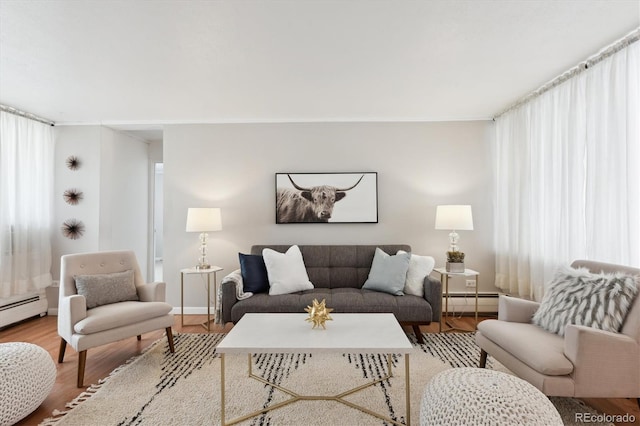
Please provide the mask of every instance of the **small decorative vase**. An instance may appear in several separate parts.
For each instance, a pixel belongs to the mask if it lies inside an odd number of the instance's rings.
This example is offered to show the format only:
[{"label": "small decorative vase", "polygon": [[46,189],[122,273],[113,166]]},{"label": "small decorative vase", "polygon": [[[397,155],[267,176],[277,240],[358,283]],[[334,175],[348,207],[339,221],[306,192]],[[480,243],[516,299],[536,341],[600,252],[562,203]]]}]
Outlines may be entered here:
[{"label": "small decorative vase", "polygon": [[463,262],[446,262],[446,271],[448,272],[457,273],[461,273],[465,271],[465,266]]}]

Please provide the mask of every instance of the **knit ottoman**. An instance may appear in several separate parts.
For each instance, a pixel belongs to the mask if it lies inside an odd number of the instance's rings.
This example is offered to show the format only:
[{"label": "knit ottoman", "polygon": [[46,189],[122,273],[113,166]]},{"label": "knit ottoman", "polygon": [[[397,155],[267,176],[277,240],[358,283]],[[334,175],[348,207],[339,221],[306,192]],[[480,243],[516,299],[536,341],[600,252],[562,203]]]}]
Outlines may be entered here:
[{"label": "knit ottoman", "polygon": [[453,368],[439,373],[429,382],[425,388],[421,403],[420,418],[420,425],[472,425],[521,425],[562,426],[563,422],[557,410],[545,395],[532,385],[521,379],[506,373],[482,368]]},{"label": "knit ottoman", "polygon": [[55,383],[57,370],[54,362],[48,352],[40,347],[29,343],[17,342],[0,344],[0,425],[11,425],[30,414],[45,400]]}]

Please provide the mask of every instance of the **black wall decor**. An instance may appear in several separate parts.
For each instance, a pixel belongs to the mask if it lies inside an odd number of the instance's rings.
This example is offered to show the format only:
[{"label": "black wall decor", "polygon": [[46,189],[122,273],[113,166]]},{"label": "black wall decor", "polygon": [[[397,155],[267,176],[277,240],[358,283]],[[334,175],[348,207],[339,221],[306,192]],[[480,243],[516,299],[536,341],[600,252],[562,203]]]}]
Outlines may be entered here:
[{"label": "black wall decor", "polygon": [[82,237],[85,231],[85,227],[82,221],[73,218],[65,221],[61,227],[62,234],[67,238],[74,240],[78,239]]},{"label": "black wall decor", "polygon": [[66,160],[66,164],[69,169],[74,171],[80,168],[81,163],[77,156],[71,155]]},{"label": "black wall decor", "polygon": [[83,192],[78,190],[79,189],[72,188],[68,189],[64,192],[63,197],[66,203],[72,205],[76,205],[80,202],[79,201],[83,199]]}]

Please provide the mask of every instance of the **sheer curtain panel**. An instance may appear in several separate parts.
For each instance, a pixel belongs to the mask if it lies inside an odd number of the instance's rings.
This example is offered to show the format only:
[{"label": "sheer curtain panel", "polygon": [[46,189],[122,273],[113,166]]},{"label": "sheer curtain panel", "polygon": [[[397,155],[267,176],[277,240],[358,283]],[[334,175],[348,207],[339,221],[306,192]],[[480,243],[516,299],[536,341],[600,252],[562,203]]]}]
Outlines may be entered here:
[{"label": "sheer curtain panel", "polygon": [[558,266],[580,258],[640,267],[640,69],[639,65],[640,43],[635,42],[547,92],[497,118],[494,152],[495,170],[495,212],[496,286],[507,292],[540,301],[546,284]]},{"label": "sheer curtain panel", "polygon": [[0,298],[8,298],[38,291],[50,285],[52,281],[51,272],[51,258],[52,214],[54,169],[54,140],[52,126],[2,111],[0,117]]}]

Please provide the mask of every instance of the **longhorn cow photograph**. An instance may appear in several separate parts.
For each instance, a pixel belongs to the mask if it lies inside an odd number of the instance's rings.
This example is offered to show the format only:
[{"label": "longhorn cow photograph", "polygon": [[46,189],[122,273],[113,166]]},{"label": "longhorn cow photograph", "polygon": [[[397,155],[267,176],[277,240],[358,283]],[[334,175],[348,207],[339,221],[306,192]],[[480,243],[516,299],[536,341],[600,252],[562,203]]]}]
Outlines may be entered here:
[{"label": "longhorn cow photograph", "polygon": [[378,223],[377,200],[377,172],[361,172],[359,173],[276,173],[276,224],[301,223]]}]

